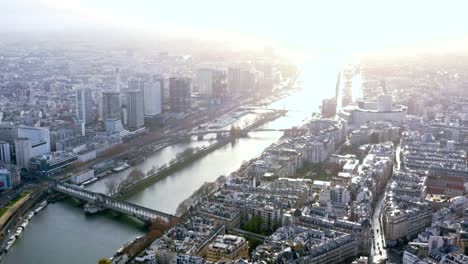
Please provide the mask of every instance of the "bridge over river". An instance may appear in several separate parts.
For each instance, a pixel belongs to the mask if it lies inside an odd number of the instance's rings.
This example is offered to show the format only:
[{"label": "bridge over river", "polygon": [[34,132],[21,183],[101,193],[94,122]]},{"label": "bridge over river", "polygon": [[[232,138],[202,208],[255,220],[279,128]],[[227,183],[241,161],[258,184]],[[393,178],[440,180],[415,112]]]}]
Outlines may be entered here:
[{"label": "bridge over river", "polygon": [[40,177],[40,180],[48,182],[53,190],[86,202],[85,207],[85,212],[94,213],[105,209],[109,209],[119,213],[125,214],[136,218],[146,223],[150,223],[158,219],[169,223],[176,216],[162,212],[117,199],[111,197],[101,193],[97,193],[81,188],[77,186],[65,183],[44,177]]}]

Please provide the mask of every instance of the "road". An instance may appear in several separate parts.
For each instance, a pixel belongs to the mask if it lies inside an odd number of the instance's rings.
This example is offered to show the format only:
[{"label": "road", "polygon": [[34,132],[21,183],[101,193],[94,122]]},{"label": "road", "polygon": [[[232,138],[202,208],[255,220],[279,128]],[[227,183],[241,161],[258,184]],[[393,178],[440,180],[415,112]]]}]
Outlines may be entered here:
[{"label": "road", "polygon": [[[371,263],[384,263],[388,258],[387,252],[385,248],[385,238],[384,231],[382,223],[382,212],[384,204],[385,198],[385,192],[381,192],[378,197],[377,202],[375,207],[372,221],[373,225],[373,237],[374,237],[370,256],[371,260]],[[401,149],[399,144],[396,149],[395,157],[396,163],[394,166],[394,171],[401,170],[401,162],[400,155]]]},{"label": "road", "polygon": [[384,203],[385,196],[385,192],[382,192],[379,196],[375,207],[373,216],[372,220],[373,230],[372,229],[374,239],[373,240],[371,252],[370,256],[371,256],[372,263],[383,263],[387,258],[387,253],[385,249],[385,240],[383,232],[383,226],[381,220],[381,215]]},{"label": "road", "polygon": [[396,170],[401,170],[401,155],[400,157],[401,153],[400,155],[401,151],[401,147],[399,144],[396,149],[396,163],[397,163],[395,167],[396,168],[398,169]]}]

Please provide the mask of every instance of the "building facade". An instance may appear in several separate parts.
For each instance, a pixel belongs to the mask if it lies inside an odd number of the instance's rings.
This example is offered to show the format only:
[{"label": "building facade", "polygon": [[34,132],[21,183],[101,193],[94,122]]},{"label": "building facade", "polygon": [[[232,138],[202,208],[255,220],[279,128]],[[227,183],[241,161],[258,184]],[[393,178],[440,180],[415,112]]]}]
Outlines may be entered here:
[{"label": "building facade", "polygon": [[240,96],[241,84],[241,73],[240,68],[236,66],[237,67],[229,67],[228,70],[227,82],[228,90],[231,96],[231,98],[236,99]]},{"label": "building facade", "polygon": [[121,103],[120,94],[119,92],[111,91],[107,91],[102,93],[102,101],[103,99],[102,108],[102,118],[103,120],[110,119],[121,118]]},{"label": "building facade", "polygon": [[127,125],[128,127],[133,129],[137,129],[143,126],[144,124],[144,100],[143,91],[141,90],[131,90],[126,93],[127,97],[127,104],[128,118]]},{"label": "building facade", "polygon": [[11,164],[2,164],[4,165],[0,165],[0,190],[4,190],[11,189],[15,187],[19,184],[20,184],[21,180],[19,172],[16,166]]},{"label": "building facade", "polygon": [[160,114],[162,112],[162,108],[164,81],[163,79],[155,79],[154,81],[144,86],[144,115],[147,116],[152,116]]},{"label": "building facade", "polygon": [[31,157],[47,154],[51,152],[50,139],[49,129],[41,127],[31,127],[21,126],[17,128],[17,134],[18,138],[29,138],[31,145]]},{"label": "building facade", "polygon": [[16,161],[17,166],[19,169],[24,168],[28,168],[29,162],[32,156],[31,151],[31,141],[27,138],[17,138],[15,141]]},{"label": "building facade", "polygon": [[94,121],[93,108],[93,103],[92,98],[91,89],[84,87],[80,87],[76,89],[76,96],[77,114],[77,118],[85,122],[85,124],[89,124],[93,122]]},{"label": "building facade", "polygon": [[170,110],[173,112],[184,112],[190,109],[191,85],[191,79],[189,78],[178,77],[174,77],[169,79],[169,96]]},{"label": "building facade", "polygon": [[231,235],[223,235],[217,237],[214,242],[209,245],[207,249],[205,258],[209,261],[214,263],[218,261],[234,261],[240,259],[249,259],[249,247],[248,243],[246,239],[242,237]]},{"label": "building facade", "polygon": [[0,162],[5,163],[10,163],[11,161],[11,156],[10,145],[9,143],[4,141],[0,141]]}]

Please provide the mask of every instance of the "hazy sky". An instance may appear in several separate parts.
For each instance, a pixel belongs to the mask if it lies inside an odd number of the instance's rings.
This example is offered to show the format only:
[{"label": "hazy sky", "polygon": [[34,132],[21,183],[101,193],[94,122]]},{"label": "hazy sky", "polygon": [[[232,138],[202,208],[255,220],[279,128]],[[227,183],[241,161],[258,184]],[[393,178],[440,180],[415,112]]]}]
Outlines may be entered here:
[{"label": "hazy sky", "polygon": [[228,39],[252,39],[306,49],[343,49],[351,51],[406,45],[423,42],[463,38],[468,35],[468,1],[433,0],[390,0],[386,1],[370,0],[320,0],[290,0],[286,1],[272,0],[142,0],[0,0],[0,31],[99,28],[114,28],[137,29],[154,33],[197,38]]}]

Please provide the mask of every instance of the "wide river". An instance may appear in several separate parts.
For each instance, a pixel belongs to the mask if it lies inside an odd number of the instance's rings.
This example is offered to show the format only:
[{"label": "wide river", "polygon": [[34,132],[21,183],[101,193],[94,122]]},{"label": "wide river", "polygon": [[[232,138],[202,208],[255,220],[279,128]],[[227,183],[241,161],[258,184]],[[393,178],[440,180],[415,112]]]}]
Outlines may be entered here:
[{"label": "wide river", "polygon": [[[10,264],[40,264],[63,263],[73,264],[96,263],[99,258],[111,256],[126,242],[146,232],[140,222],[125,216],[114,217],[109,213],[86,216],[81,208],[71,199],[67,199],[48,206],[33,218],[23,234],[17,241],[4,258],[3,263]],[[243,162],[257,156],[267,147],[276,141],[283,134],[280,132],[257,132],[249,133],[249,137],[240,139],[214,151],[184,167],[127,199],[131,202],[168,213],[174,213],[179,203],[188,197],[205,182],[214,180],[221,175],[227,175],[238,168]],[[270,107],[291,110],[287,115],[265,125],[269,128],[288,128],[299,124],[314,112],[320,112],[319,107],[323,98],[330,97],[334,95],[338,64],[338,60],[331,60],[327,55],[327,59],[318,59],[303,66],[301,80],[302,90],[273,103]],[[209,141],[194,141],[173,145],[155,153],[136,167],[143,171],[147,171],[153,166],[159,166],[170,161],[178,153],[189,147],[205,146]],[[131,169],[110,176],[87,187],[89,190],[105,192],[105,181],[117,180],[129,173]]]}]

